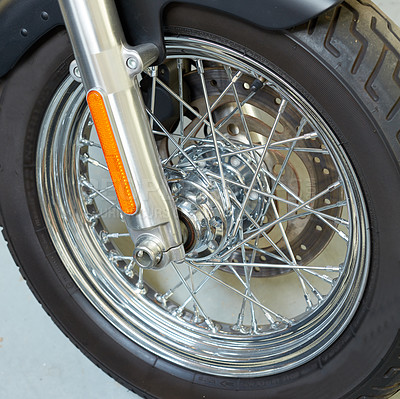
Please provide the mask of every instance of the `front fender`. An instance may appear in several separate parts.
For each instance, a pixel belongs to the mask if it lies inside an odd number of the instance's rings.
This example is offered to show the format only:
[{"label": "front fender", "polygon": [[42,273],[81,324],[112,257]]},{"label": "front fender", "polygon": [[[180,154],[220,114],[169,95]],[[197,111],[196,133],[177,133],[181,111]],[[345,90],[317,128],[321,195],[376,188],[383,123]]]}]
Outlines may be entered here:
[{"label": "front fender", "polygon": [[[169,5],[183,3],[203,7],[220,12],[229,14],[246,22],[267,29],[287,29],[300,24],[318,15],[342,1],[339,0],[249,0],[245,2],[241,0],[115,0],[118,9],[128,42],[132,45],[149,42],[155,43],[160,48],[160,57],[158,61],[161,62],[164,56],[164,50],[162,30],[162,22],[163,13]],[[57,0],[0,0],[0,78],[9,72],[22,56],[44,35],[59,26],[64,24]]]},{"label": "front fender", "polygon": [[44,35],[58,26],[63,25],[63,19],[57,1],[53,0],[0,0],[0,77],[4,76],[31,47],[35,43]]}]

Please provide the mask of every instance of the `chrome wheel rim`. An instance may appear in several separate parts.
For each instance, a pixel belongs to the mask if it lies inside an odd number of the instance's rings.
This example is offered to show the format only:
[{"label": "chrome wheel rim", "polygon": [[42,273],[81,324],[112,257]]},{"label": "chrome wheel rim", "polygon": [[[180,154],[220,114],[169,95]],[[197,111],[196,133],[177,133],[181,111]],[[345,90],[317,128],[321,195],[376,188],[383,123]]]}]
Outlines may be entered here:
[{"label": "chrome wheel rim", "polygon": [[[356,310],[367,280],[370,246],[367,212],[357,177],[343,148],[332,131],[318,112],[294,87],[272,71],[250,58],[217,44],[196,39],[181,37],[167,39],[168,61],[176,65],[178,87],[172,89],[162,80],[161,70],[150,69],[141,77],[174,98],[179,118],[167,128],[157,119],[157,91],[150,89],[149,113],[168,181],[179,209],[192,224],[200,227],[192,232],[197,237],[183,264],[171,264],[161,271],[144,271],[135,265],[132,258],[133,248],[127,235],[80,85],[68,76],[54,96],[44,118],[39,137],[37,159],[37,186],[43,215],[54,245],[66,268],[79,288],[98,311],[127,337],[158,356],[189,369],[214,375],[249,377],[270,375],[294,368],[315,357],[332,344],[348,325]],[[204,189],[204,179],[213,184],[215,195]],[[184,92],[189,88],[191,98],[187,99]]]}]

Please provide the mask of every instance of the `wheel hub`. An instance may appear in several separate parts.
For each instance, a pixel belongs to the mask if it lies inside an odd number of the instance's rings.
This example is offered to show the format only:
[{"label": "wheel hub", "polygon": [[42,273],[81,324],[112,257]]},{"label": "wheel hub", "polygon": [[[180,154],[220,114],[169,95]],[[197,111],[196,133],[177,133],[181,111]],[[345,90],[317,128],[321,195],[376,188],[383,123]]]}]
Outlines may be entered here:
[{"label": "wheel hub", "polygon": [[[239,237],[239,233],[234,236],[229,235],[240,212],[241,207],[246,195],[243,186],[250,185],[254,175],[253,167],[246,162],[242,157],[232,154],[233,150],[227,147],[220,148],[220,155],[223,160],[223,166],[227,189],[232,205],[231,209],[224,209],[222,181],[218,178],[219,168],[215,148],[209,145],[195,146],[186,150],[197,163],[198,167],[207,178],[206,182],[195,171],[183,176],[169,173],[168,178],[172,192],[185,233],[185,247],[188,259],[204,259],[210,257],[216,257],[227,245],[234,243]],[[265,177],[260,173],[254,186],[254,190],[247,201],[245,208],[245,216],[242,222],[242,230],[246,231],[252,225],[252,221],[261,222],[265,214],[265,198],[256,193],[265,190]],[[175,168],[182,171],[189,168],[185,160],[178,163]]]}]

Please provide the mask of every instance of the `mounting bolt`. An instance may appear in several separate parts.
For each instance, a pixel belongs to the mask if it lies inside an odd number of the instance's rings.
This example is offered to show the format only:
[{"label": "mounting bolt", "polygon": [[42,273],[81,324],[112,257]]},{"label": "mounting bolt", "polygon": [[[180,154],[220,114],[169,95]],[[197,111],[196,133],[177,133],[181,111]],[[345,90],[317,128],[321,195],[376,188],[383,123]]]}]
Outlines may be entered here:
[{"label": "mounting bolt", "polygon": [[231,165],[236,168],[240,166],[241,162],[239,159],[240,158],[234,157],[232,157],[231,160]]},{"label": "mounting bolt", "polygon": [[70,74],[74,80],[80,83],[82,82],[82,77],[76,61],[77,60],[73,60],[70,65],[69,70]]},{"label": "mounting bolt", "polygon": [[81,78],[81,75],[78,67],[75,67],[73,71],[74,75],[79,78]]},{"label": "mounting bolt", "polygon": [[135,70],[138,68],[138,63],[136,59],[132,57],[131,57],[127,59],[126,64],[130,69]]},{"label": "mounting bolt", "polygon": [[257,192],[253,191],[252,191],[249,197],[251,201],[252,200],[253,201],[258,199],[259,196]]}]

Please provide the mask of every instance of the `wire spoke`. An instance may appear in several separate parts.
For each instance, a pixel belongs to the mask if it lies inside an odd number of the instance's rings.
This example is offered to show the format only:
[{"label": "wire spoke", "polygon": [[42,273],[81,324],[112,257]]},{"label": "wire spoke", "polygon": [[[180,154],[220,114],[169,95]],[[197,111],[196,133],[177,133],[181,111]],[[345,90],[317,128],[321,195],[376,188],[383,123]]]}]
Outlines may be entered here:
[{"label": "wire spoke", "polygon": [[259,231],[252,234],[241,242],[235,245],[223,254],[224,257],[228,255],[233,252],[243,244],[255,238],[258,234],[263,232],[269,229],[284,220],[284,218],[289,216],[295,213],[317,199],[335,190],[342,185],[340,181],[336,181],[336,182],[332,184],[325,189],[308,200],[304,202],[285,214],[274,221],[262,226]]},{"label": "wire spoke", "polygon": [[[120,211],[120,208],[118,204],[111,200],[103,194],[103,192],[95,188],[93,184],[88,181],[85,177],[81,177],[80,181],[81,185],[87,188],[97,195],[98,196],[99,196],[102,198],[111,205],[116,206]],[[89,197],[92,198],[92,196]]]},{"label": "wire spoke", "polygon": [[[340,202],[315,209],[309,206],[306,207],[307,211],[297,215],[284,219],[283,221],[287,221],[292,220],[296,218],[305,216],[313,214],[318,215],[324,218],[332,220],[340,224],[347,226],[349,225],[349,221],[323,213],[323,211],[345,206],[347,205],[347,201],[340,201]],[[276,200],[292,206],[298,206],[299,204],[281,197],[258,190],[253,188],[252,192],[264,197]],[[249,186],[245,185],[229,179],[225,180],[230,184],[242,188],[249,191]],[[207,175],[216,179],[220,178],[217,174],[210,172],[206,172]],[[298,196],[300,204],[304,202]]]},{"label": "wire spoke", "polygon": [[[151,99],[150,109],[153,115],[154,113],[155,115],[155,110],[156,92],[156,88],[158,73],[158,66],[152,66],[154,67],[150,67],[150,69],[151,73],[150,73],[152,80]],[[151,130],[153,130],[154,121],[151,117],[150,122]]]},{"label": "wire spoke", "polygon": [[108,171],[108,167],[104,165],[95,159],[91,157],[86,153],[80,157],[81,161],[84,163],[89,163],[96,167],[100,168],[104,170]]},{"label": "wire spoke", "polygon": [[[205,285],[210,279],[213,274],[219,269],[221,265],[217,264],[212,270],[209,274],[211,275],[205,277],[196,288],[192,287],[194,295],[198,294]],[[177,315],[181,314],[185,308],[192,299],[192,298],[191,294],[179,307],[179,308],[174,311],[174,314]],[[191,275],[191,274],[194,275],[198,271],[193,269],[189,263],[185,262],[190,269],[191,272],[188,275],[186,279],[187,281]],[[181,282],[180,285],[182,284]],[[170,294],[169,297],[171,296]]]},{"label": "wire spoke", "polygon": [[177,274],[185,287],[189,293],[193,301],[197,307],[197,308],[201,314],[204,318],[207,325],[210,329],[211,330],[215,332],[216,328],[214,324],[209,318],[203,310],[196,297],[195,294],[187,283],[183,276],[179,270],[174,263],[173,261],[171,264]]},{"label": "wire spoke", "polygon": [[[278,253],[282,257],[275,256],[278,260],[290,262],[290,261],[287,257],[271,238],[263,231],[259,233],[272,245],[272,246]],[[255,227],[258,231],[261,227],[245,209],[245,214],[246,216],[251,222]],[[232,198],[232,200],[240,205],[237,201],[236,198]]]},{"label": "wire spoke", "polygon": [[240,104],[240,107],[242,107],[250,101],[254,96],[257,92],[255,91],[253,91],[237,106],[216,126],[217,131],[218,130],[232,118],[238,110]]},{"label": "wire spoke", "polygon": [[[342,270],[340,266],[317,266],[290,264],[278,264],[258,263],[236,262],[231,262],[217,261],[220,266],[242,267],[249,266],[247,267],[268,268],[276,269],[299,270],[311,270],[318,271],[335,272],[339,272]],[[214,266],[217,262],[207,261],[196,261],[196,265],[207,266]]]},{"label": "wire spoke", "polygon": [[90,214],[87,215],[88,219],[88,221],[93,223],[97,221],[97,220],[111,211],[115,209],[119,210],[120,212],[119,205],[117,204],[113,204],[115,205],[111,206],[104,211],[100,213]]},{"label": "wire spoke", "polygon": [[[289,325],[293,324],[290,320],[283,316],[273,311],[265,306],[260,302],[252,297],[249,296],[243,293],[216,277],[211,275],[191,262],[190,261],[191,267],[192,267],[197,270],[201,273],[206,275],[223,286],[234,292],[240,296],[255,304],[262,309],[268,314],[273,316],[279,320],[288,324]],[[270,320],[273,320],[272,316]]]},{"label": "wire spoke", "polygon": [[84,146],[100,148],[101,150],[101,145],[93,141],[82,138],[81,137],[80,142],[81,146],[84,147]]},{"label": "wire spoke", "polygon": [[209,102],[205,79],[204,74],[204,67],[202,61],[198,59],[197,64],[197,69],[200,76],[204,97],[205,102],[208,114],[208,118],[210,123],[213,142],[214,144],[214,148],[218,162],[218,165],[221,178],[222,188],[224,196],[224,206],[226,211],[231,209],[230,197],[228,192],[226,183],[225,179],[225,175],[222,162],[214,124],[211,108]]},{"label": "wire spoke", "polygon": [[[256,153],[259,151],[264,149],[265,145],[256,145],[258,146],[254,146],[240,150],[230,152],[227,154],[221,155],[222,158],[226,157],[230,157],[236,155],[255,152]],[[296,138],[291,139],[280,142],[280,143],[287,142],[293,142],[301,140],[308,140],[308,139],[316,137],[316,133],[311,133],[310,135],[306,135],[300,136]],[[201,161],[207,161],[214,160],[217,158],[214,156],[210,156],[212,157],[202,158]],[[294,151],[287,148],[285,146],[285,150],[286,149],[290,151]],[[272,144],[269,149],[273,149]],[[294,145],[293,148],[294,150]]]},{"label": "wire spoke", "polygon": [[[294,141],[290,147],[287,153],[283,163],[282,162],[281,168],[277,176],[269,193],[270,194],[274,194],[277,187],[279,183],[291,156],[296,142]],[[307,119],[303,118],[300,123],[298,130],[297,130],[295,138],[299,138],[300,134],[307,123]],[[266,207],[268,211],[271,202],[271,198],[270,200],[269,198]]]},{"label": "wire spoke", "polygon": [[[296,147],[293,150],[293,152],[300,152],[316,154],[329,155],[331,153],[327,150],[316,148]],[[288,151],[290,147],[283,146],[279,145],[275,145],[278,143],[273,143],[270,147],[271,150]]]},{"label": "wire spoke", "polygon": [[193,167],[194,169],[200,176],[207,185],[207,186],[212,187],[211,183],[207,177],[202,171],[194,162],[179,143],[177,142],[165,128],[162,124],[150,110],[146,108],[147,112],[150,116],[163,131],[165,134],[176,147],[180,152],[188,161]]},{"label": "wire spoke", "polygon": [[[313,212],[320,220],[337,233],[340,237],[346,241],[348,241],[348,236],[342,231],[338,229],[334,226],[327,220],[326,219],[331,217],[328,215],[322,214],[319,212],[315,213]],[[277,182],[283,189],[287,191],[289,195],[293,196],[299,203],[303,205],[307,202],[307,205],[303,206],[308,210],[311,211],[313,210],[308,204],[311,201],[307,201],[305,202],[289,188],[281,182]],[[270,174],[269,173],[270,177],[274,175]],[[347,224],[346,222],[343,224]]]},{"label": "wire spoke", "polygon": [[[180,106],[184,107],[196,116],[199,120],[196,124],[187,135],[182,142],[181,145],[184,146],[189,139],[191,139],[194,133],[197,133],[203,123],[207,126],[211,128],[211,123],[206,119],[209,115],[208,111],[203,115],[201,115],[182,98],[176,95],[176,93],[171,89],[163,82],[159,79],[157,79],[157,83],[158,83],[173,97],[179,102]],[[239,71],[224,90],[210,107],[212,112],[220,102],[225,96],[229,90],[232,85],[239,79],[242,74],[243,73]],[[179,152],[175,150],[167,159],[162,162],[166,163],[170,162]],[[217,134],[221,135],[215,127],[214,128]]]},{"label": "wire spoke", "polygon": [[[253,147],[253,144],[251,138],[250,133],[246,119],[243,112],[242,106],[240,103],[239,97],[236,89],[235,85],[232,85],[232,91],[235,99],[236,105],[240,115],[241,120],[245,133],[247,139],[250,145]],[[230,67],[226,66],[225,65],[225,70],[227,74],[229,79],[232,80],[232,71]]]},{"label": "wire spoke", "polygon": [[249,189],[241,206],[240,212],[237,218],[238,222],[236,223],[231,235],[236,236],[239,226],[239,222],[243,215],[246,206],[258,177],[258,175],[265,161],[265,157],[272,139],[282,115],[284,112],[287,104],[287,100],[283,99],[280,105],[275,121],[263,150],[262,154],[260,155],[260,159],[255,171],[254,170],[254,175],[249,187]]},{"label": "wire spoke", "polygon": [[[250,297],[253,295],[251,287],[251,276],[253,271],[253,267],[249,266],[244,266],[245,277],[245,281],[246,287],[245,294]],[[248,302],[246,298],[243,298],[242,303],[241,309],[238,316],[237,328],[240,330],[244,330],[243,321],[245,313],[246,305]],[[255,333],[258,330],[256,317],[253,303],[249,301],[250,310],[251,328],[251,332]],[[245,244],[241,248],[242,261],[246,262]],[[243,239],[243,222],[240,229],[240,239]],[[255,251],[253,251],[252,256],[252,261],[254,261]],[[259,235],[256,240],[256,246],[259,239]]]}]

